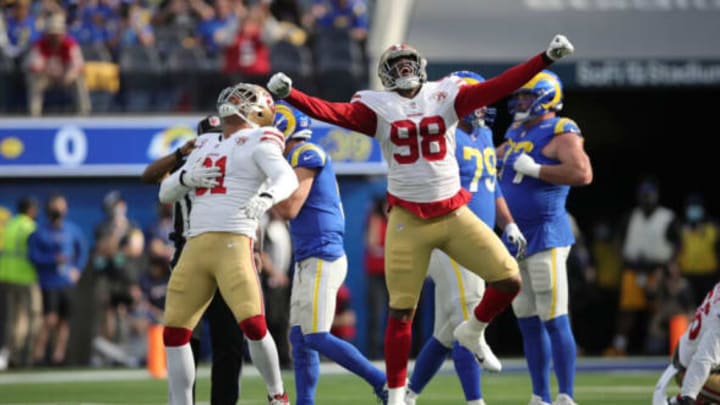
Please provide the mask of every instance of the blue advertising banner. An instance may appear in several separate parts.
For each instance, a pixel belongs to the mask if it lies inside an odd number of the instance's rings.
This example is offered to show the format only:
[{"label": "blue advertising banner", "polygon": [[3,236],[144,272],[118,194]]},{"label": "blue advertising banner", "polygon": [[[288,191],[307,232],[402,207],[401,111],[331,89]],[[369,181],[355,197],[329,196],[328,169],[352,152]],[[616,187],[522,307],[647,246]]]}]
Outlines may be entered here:
[{"label": "blue advertising banner", "polygon": [[[0,119],[0,177],[78,177],[138,176],[150,162],[172,152],[195,135],[195,126],[200,117],[189,116],[175,117],[119,117],[85,118]],[[333,158],[337,174],[355,174],[360,175],[383,174],[387,169],[377,142],[366,136],[316,121],[313,125],[312,141],[324,147]]]}]

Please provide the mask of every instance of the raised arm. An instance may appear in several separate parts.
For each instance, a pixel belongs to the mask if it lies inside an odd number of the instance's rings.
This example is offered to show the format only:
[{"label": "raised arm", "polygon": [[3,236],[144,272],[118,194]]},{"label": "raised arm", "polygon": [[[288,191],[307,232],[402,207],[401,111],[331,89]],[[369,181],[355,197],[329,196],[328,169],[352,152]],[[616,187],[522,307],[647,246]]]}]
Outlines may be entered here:
[{"label": "raised arm", "polygon": [[334,103],[315,97],[310,96],[293,88],[291,79],[281,71],[272,76],[267,85],[268,90],[277,98],[285,99],[292,105],[313,118],[333,124],[374,137],[377,125],[377,116],[371,109],[359,102],[349,103]]},{"label": "raised arm", "polygon": [[535,75],[550,65],[553,61],[543,52],[523,63],[515,66],[505,71],[501,74],[484,82],[461,87],[455,101],[455,109],[458,116],[462,117],[481,107],[492,103],[508,95],[520,87],[531,79]]},{"label": "raised arm", "polygon": [[292,89],[286,101],[313,118],[355,131],[371,136],[375,135],[377,124],[377,118],[375,113],[369,108],[363,104],[358,102],[348,103],[329,102],[319,98],[310,96],[296,89]]},{"label": "raised arm", "polygon": [[509,69],[498,76],[485,82],[461,88],[455,102],[455,109],[459,117],[463,117],[476,109],[494,102],[506,96],[527,82],[535,75],[555,61],[574,52],[574,47],[564,35],[555,35],[545,52],[537,55],[526,62]]}]

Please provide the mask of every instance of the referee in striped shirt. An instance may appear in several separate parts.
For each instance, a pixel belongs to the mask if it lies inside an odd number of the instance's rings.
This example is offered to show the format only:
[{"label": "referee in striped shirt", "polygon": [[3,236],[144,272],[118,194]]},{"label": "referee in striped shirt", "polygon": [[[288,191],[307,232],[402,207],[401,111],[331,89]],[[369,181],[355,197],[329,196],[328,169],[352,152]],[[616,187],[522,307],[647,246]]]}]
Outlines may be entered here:
[{"label": "referee in striped shirt", "polygon": [[[242,366],[244,336],[232,313],[220,294],[218,290],[206,311],[211,336],[212,352],[211,391],[211,405],[235,405],[239,397],[240,386],[239,382]],[[142,174],[141,180],[146,183],[160,183],[165,176],[181,168],[185,162],[186,158],[194,148],[196,139],[191,139],[174,152],[151,163]],[[184,232],[187,228],[189,215],[191,208],[190,198],[186,196],[175,203],[173,211],[174,231],[169,235],[175,246],[175,252],[171,262],[173,268],[177,262],[185,243]],[[221,120],[218,116],[210,115],[199,122],[197,128],[197,136],[222,136]],[[199,338],[201,323],[196,328],[191,339],[191,345],[196,367],[198,360],[200,343]],[[260,256],[262,238],[258,235],[258,242],[254,244],[256,265],[258,269],[262,268]]]}]

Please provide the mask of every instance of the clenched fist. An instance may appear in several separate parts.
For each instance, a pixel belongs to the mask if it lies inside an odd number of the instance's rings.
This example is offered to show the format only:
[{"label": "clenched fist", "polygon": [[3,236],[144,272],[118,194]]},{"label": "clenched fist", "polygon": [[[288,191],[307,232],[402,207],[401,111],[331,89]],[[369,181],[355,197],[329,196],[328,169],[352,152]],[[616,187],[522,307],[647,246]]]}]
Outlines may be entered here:
[{"label": "clenched fist", "polygon": [[273,75],[267,83],[267,87],[270,92],[277,97],[281,99],[288,96],[292,88],[292,80],[288,76],[281,72],[280,72]]},{"label": "clenched fist", "polygon": [[564,35],[558,34],[553,38],[548,47],[546,51],[546,54],[551,60],[556,61],[560,59],[573,53],[574,51],[574,47],[572,44]]}]

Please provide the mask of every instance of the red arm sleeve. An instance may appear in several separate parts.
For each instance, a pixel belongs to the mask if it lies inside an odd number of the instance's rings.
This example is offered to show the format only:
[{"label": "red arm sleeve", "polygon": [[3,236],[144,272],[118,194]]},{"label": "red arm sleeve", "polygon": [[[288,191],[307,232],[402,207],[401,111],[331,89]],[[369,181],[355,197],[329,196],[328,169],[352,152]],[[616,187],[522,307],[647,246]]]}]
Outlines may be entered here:
[{"label": "red arm sleeve", "polygon": [[296,89],[292,89],[290,94],[285,100],[292,105],[313,118],[346,128],[355,131],[374,137],[377,127],[377,116],[370,108],[359,102],[351,103],[335,103],[326,101],[322,99],[310,96]]},{"label": "red arm sleeve", "polygon": [[542,53],[521,64],[513,67],[505,71],[501,74],[484,82],[467,86],[463,86],[460,88],[454,104],[456,113],[458,117],[463,117],[480,107],[490,104],[508,95],[530,80],[533,76],[541,71],[552,62]]}]

